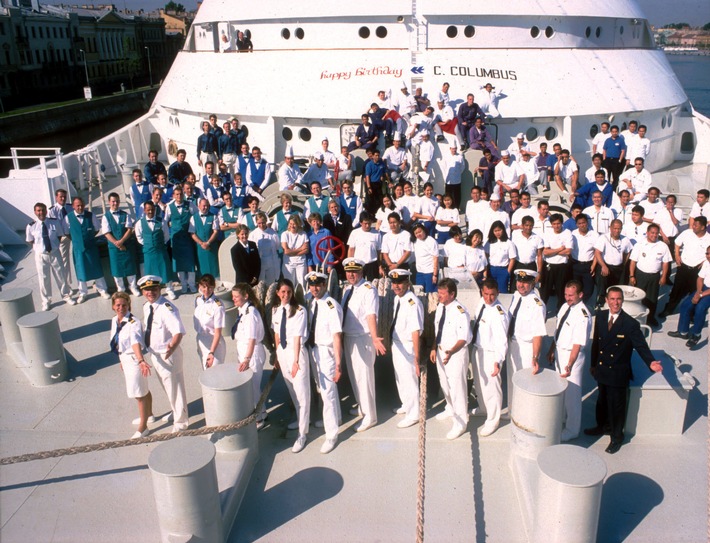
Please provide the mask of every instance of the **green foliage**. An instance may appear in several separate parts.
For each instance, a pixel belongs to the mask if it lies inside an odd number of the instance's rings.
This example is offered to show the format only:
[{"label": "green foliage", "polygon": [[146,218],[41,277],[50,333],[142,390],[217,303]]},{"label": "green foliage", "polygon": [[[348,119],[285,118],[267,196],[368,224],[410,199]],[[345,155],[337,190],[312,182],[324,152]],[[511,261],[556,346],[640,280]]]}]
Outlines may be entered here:
[{"label": "green foliage", "polygon": [[171,11],[177,13],[183,13],[186,11],[184,5],[177,3],[172,0],[166,4],[165,7],[165,11]]}]

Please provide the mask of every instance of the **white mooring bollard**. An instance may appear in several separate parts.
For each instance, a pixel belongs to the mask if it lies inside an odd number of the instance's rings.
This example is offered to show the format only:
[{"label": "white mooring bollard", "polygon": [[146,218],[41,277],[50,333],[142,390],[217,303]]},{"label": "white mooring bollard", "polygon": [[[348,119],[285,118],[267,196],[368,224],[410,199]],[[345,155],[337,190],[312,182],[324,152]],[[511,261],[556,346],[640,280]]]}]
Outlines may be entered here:
[{"label": "white mooring bollard", "polygon": [[20,331],[22,346],[24,353],[25,371],[33,386],[46,386],[63,381],[68,377],[68,367],[66,356],[61,337],[57,314],[51,311],[30,313],[17,320],[17,325]]},{"label": "white mooring bollard", "polygon": [[0,292],[0,322],[7,349],[10,345],[21,341],[20,331],[16,321],[22,317],[35,311],[32,295],[32,289],[23,287],[19,288],[8,289]]}]

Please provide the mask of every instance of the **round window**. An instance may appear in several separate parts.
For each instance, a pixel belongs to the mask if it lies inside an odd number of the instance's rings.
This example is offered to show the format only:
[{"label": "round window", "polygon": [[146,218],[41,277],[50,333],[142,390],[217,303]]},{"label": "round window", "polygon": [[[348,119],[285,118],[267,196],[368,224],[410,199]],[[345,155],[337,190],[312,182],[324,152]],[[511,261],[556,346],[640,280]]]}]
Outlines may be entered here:
[{"label": "round window", "polygon": [[622,35],[624,34],[624,26],[621,26],[619,30],[621,36]]},{"label": "round window", "polygon": [[672,114],[669,114],[667,120],[667,126],[670,128],[672,125],[673,119]]},{"label": "round window", "polygon": [[359,29],[358,33],[361,38],[365,39],[369,38],[370,34],[370,31],[368,27],[363,26]]},{"label": "round window", "polygon": [[661,121],[661,125],[662,129],[665,129],[666,127],[666,118],[667,117],[663,116]]},{"label": "round window", "polygon": [[590,131],[589,133],[591,138],[594,138],[599,132],[599,126],[595,124],[590,127]]},{"label": "round window", "polygon": [[303,128],[299,131],[299,135],[300,139],[307,142],[311,140],[311,133],[309,129],[307,128]]},{"label": "round window", "polygon": [[378,26],[376,29],[376,36],[379,38],[384,38],[386,37],[388,32],[386,27],[382,26]]},{"label": "round window", "polygon": [[526,132],[526,137],[527,141],[534,141],[538,136],[538,130],[534,127],[530,127]]},{"label": "round window", "polygon": [[537,26],[533,26],[532,28],[531,26],[530,34],[532,38],[537,38],[540,34],[540,30]]},{"label": "round window", "polygon": [[288,127],[284,127],[282,131],[282,136],[286,141],[290,141],[292,139],[293,135],[293,134],[292,130]]},{"label": "round window", "polygon": [[289,29],[285,28],[283,28],[281,32],[281,37],[286,40],[288,40],[290,37],[290,33]]},{"label": "round window", "polygon": [[588,39],[591,35],[591,27],[587,26],[585,30],[585,35]]},{"label": "round window", "polygon": [[597,27],[595,33],[595,34],[598,39],[600,37],[602,32],[602,28],[601,27]]},{"label": "round window", "polygon": [[545,30],[545,35],[548,39],[554,36],[554,30],[551,26],[547,26]]},{"label": "round window", "polygon": [[545,137],[549,142],[557,137],[557,129],[554,127],[548,127],[545,132]]},{"label": "round window", "polygon": [[471,25],[469,25],[464,28],[464,33],[465,37],[470,38],[474,36],[475,34],[475,27]]},{"label": "round window", "polygon": [[458,34],[458,30],[456,26],[451,25],[447,27],[446,32],[447,37],[451,38],[455,38]]},{"label": "round window", "polygon": [[304,30],[301,28],[296,28],[295,33],[294,33],[297,39],[302,40],[304,37]]}]

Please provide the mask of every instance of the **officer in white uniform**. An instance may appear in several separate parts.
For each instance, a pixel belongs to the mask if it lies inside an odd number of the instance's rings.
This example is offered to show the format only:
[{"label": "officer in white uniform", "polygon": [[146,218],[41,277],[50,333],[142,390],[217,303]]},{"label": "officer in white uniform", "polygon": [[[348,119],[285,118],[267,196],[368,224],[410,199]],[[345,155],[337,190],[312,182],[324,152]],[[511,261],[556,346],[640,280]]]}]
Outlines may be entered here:
[{"label": "officer in white uniform", "polygon": [[411,290],[411,271],[396,268],[388,273],[395,296],[393,317],[390,328],[392,360],[395,372],[397,389],[402,405],[396,412],[406,417],[397,424],[398,428],[407,428],[419,422],[419,379],[421,358],[420,353],[420,339],[423,333],[424,323],[424,317],[423,304]]},{"label": "officer in white uniform", "polygon": [[468,422],[468,393],[466,379],[468,363],[468,346],[472,339],[470,316],[465,308],[456,300],[457,288],[455,281],[449,278],[439,280],[438,287],[439,302],[435,315],[435,341],[430,354],[430,361],[436,364],[441,386],[446,402],[445,410],[436,416],[436,420],[445,420],[453,417],[453,425],[446,437],[452,440],[461,436],[466,430]]},{"label": "officer in white uniform", "polygon": [[193,319],[194,328],[196,332],[197,350],[204,369],[224,363],[226,359],[226,343],[223,336],[223,331],[226,313],[223,302],[214,296],[215,278],[209,274],[204,274],[198,282],[198,288],[200,295],[196,297]]},{"label": "officer in white uniform", "polygon": [[341,419],[340,405],[337,384],[341,375],[342,362],[341,358],[342,348],[342,308],[327,292],[327,275],[319,272],[311,272],[305,277],[312,297],[308,304],[310,317],[308,338],[306,344],[309,348],[311,356],[313,376],[318,384],[323,404],[323,424],[325,431],[325,441],[319,452],[326,454],[333,450],[337,442],[339,423]]},{"label": "officer in white uniform", "polygon": [[138,285],[146,299],[144,306],[144,339],[146,348],[150,354],[156,372],[168,397],[172,412],[162,418],[166,421],[173,420],[173,433],[188,428],[188,416],[183,366],[183,353],[180,344],[185,332],[178,310],[175,306],[160,294],[161,277],[153,275],[147,275],[138,280]]},{"label": "officer in white uniform", "polygon": [[71,298],[71,289],[67,270],[64,265],[60,249],[61,240],[67,235],[63,221],[47,217],[47,206],[43,203],[37,203],[34,207],[34,212],[38,220],[31,223],[26,227],[26,241],[33,244],[36,267],[39,279],[42,310],[48,311],[51,303],[51,281],[50,272],[54,277],[55,281],[65,302],[70,305],[77,303]]},{"label": "officer in white uniform", "polygon": [[513,387],[512,379],[514,374],[524,368],[532,368],[534,375],[539,371],[539,359],[543,338],[547,335],[545,323],[546,317],[546,306],[534,289],[538,275],[537,271],[522,269],[514,271],[516,290],[513,296],[509,310],[510,317],[508,331],[508,335],[510,339],[507,361],[508,410],[512,409]]},{"label": "officer in white uniform", "polygon": [[[472,340],[475,346],[474,367],[475,384],[479,407],[474,413],[478,415],[486,414],[486,421],[479,431],[481,437],[489,436],[497,430],[500,421],[502,406],[502,389],[500,373],[506,358],[508,343],[509,314],[498,300],[498,286],[496,281],[490,279],[483,282],[481,292],[482,297],[476,309],[476,319],[473,324]],[[483,401],[483,407],[479,404]]]},{"label": "officer in white uniform", "polygon": [[591,315],[582,301],[583,297],[582,285],[578,281],[572,280],[567,283],[564,290],[565,303],[560,309],[557,316],[557,324],[553,342],[549,349],[548,356],[549,362],[554,363],[562,378],[566,378],[568,383],[564,398],[565,412],[564,427],[561,434],[561,441],[567,441],[577,438],[580,432],[582,409],[582,383],[586,361],[585,349],[590,339],[592,323]]},{"label": "officer in white uniform", "polygon": [[384,355],[386,351],[382,338],[377,335],[377,317],[379,305],[378,295],[371,283],[363,279],[363,262],[354,258],[347,258],[342,262],[349,286],[345,289],[341,301],[343,313],[344,355],[356,400],[359,405],[359,411],[353,410],[351,414],[362,414],[363,418],[360,424],[355,427],[356,432],[366,431],[377,423],[374,367],[376,354]]}]

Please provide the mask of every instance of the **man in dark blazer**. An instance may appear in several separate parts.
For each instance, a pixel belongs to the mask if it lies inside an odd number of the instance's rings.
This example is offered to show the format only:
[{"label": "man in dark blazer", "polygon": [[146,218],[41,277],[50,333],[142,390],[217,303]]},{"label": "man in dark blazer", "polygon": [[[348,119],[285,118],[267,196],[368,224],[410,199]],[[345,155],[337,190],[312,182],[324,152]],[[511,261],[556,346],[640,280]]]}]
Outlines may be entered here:
[{"label": "man in dark blazer", "polygon": [[246,283],[253,287],[258,283],[261,270],[261,260],[256,243],[252,241],[248,241],[249,229],[244,225],[240,225],[237,231],[237,243],[231,248],[231,257],[235,273],[235,283]]},{"label": "man in dark blazer", "polygon": [[346,244],[353,229],[353,223],[351,217],[341,209],[337,201],[331,199],[328,205],[329,212],[323,218],[323,227],[330,231],[332,235],[336,237]]},{"label": "man in dark blazer", "polygon": [[613,455],[621,448],[624,437],[623,431],[626,419],[629,382],[632,378],[631,356],[633,348],[637,351],[646,365],[654,372],[660,372],[662,368],[661,362],[654,359],[637,321],[622,310],[623,292],[619,287],[612,287],[607,291],[606,299],[609,309],[597,313],[593,334],[590,370],[597,382],[599,393],[596,406],[596,426],[585,430],[586,435],[601,435],[609,431],[612,439],[605,452]]}]

